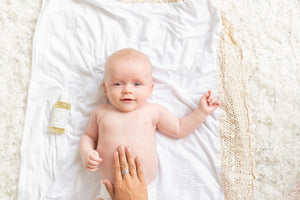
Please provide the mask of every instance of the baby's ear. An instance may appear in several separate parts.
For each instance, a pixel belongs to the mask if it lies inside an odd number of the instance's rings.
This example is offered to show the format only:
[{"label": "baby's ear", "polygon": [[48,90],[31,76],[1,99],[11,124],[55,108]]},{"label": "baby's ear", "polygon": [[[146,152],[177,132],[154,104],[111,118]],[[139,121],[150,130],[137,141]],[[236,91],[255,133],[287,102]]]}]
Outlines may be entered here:
[{"label": "baby's ear", "polygon": [[153,82],[150,88],[149,95],[149,97],[151,97],[153,91],[154,85],[154,84]]},{"label": "baby's ear", "polygon": [[107,89],[104,81],[103,80],[102,84],[104,91],[105,96],[107,96]]}]

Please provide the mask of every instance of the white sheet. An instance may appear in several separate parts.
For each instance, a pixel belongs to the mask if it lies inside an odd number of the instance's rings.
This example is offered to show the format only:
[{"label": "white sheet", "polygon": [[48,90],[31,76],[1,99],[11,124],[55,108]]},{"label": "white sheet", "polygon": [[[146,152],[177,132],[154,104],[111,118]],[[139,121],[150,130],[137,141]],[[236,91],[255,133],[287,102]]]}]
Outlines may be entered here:
[{"label": "white sheet", "polygon": [[[217,96],[217,74],[216,49],[221,23],[218,11],[213,3],[209,0],[186,0],[182,2],[163,4],[156,3],[134,4],[121,3],[114,0],[44,0],[34,37],[31,81],[28,96],[28,101],[21,153],[21,161],[18,194],[18,199],[44,199],[48,200],[53,199],[82,199],[86,200],[93,199],[99,191],[100,179],[98,173],[87,172],[82,166],[79,154],[79,140],[84,131],[89,119],[90,114],[96,106],[107,101],[100,86],[103,76],[105,59],[113,52],[121,48],[132,47],[148,55],[153,64],[153,75],[155,83],[153,95],[148,101],[161,103],[168,108],[171,112],[179,117],[191,112],[196,107],[200,98],[208,89],[212,89],[213,93]],[[178,140],[157,133],[159,164],[157,191],[159,200],[176,200],[223,199],[223,189],[220,174],[221,167],[220,158],[220,139],[218,129],[218,110],[210,116],[200,128],[186,138]],[[48,133],[48,128],[53,105],[64,90],[71,98],[71,112],[66,134],[59,136],[55,136]]]}]

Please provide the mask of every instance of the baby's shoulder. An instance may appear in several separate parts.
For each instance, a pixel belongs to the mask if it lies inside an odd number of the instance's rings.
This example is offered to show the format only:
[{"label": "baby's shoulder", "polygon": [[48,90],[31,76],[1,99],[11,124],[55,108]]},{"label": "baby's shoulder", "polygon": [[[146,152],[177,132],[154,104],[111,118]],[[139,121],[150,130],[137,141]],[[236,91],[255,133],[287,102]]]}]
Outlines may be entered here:
[{"label": "baby's shoulder", "polygon": [[148,103],[146,104],[150,107],[148,108],[157,109],[161,109],[161,107],[164,107],[160,104],[156,103]]},{"label": "baby's shoulder", "polygon": [[153,109],[154,107],[154,109],[158,107],[156,106],[159,104],[155,103],[151,103],[147,102],[145,105],[145,108],[149,109]]},{"label": "baby's shoulder", "polygon": [[159,121],[160,116],[160,112],[162,108],[162,105],[161,105],[157,103],[147,103],[147,113],[149,113],[152,118],[153,122],[153,124],[155,124],[156,125]]},{"label": "baby's shoulder", "polygon": [[153,113],[155,113],[159,114],[160,110],[164,107],[160,104],[156,103],[147,103],[147,106],[146,106],[148,110],[149,110]]},{"label": "baby's shoulder", "polygon": [[93,113],[97,115],[97,116],[105,114],[105,113],[110,111],[112,109],[112,105],[110,104],[102,104],[97,107],[95,109]]}]

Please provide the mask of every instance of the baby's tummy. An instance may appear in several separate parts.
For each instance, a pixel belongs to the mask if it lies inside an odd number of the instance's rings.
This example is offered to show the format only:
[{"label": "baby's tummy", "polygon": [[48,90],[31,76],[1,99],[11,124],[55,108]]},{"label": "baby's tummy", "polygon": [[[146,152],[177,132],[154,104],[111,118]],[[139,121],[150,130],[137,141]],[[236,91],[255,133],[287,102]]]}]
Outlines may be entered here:
[{"label": "baby's tummy", "polygon": [[100,175],[102,179],[107,179],[114,183],[113,164],[113,154],[121,144],[122,145],[130,147],[133,153],[134,159],[137,155],[140,157],[146,182],[148,184],[152,182],[155,178],[157,173],[158,162],[156,145],[155,134],[154,137],[149,140],[144,140],[134,139],[128,140],[124,139],[120,139],[102,140],[99,145],[97,149],[100,155],[103,160],[99,168]]}]

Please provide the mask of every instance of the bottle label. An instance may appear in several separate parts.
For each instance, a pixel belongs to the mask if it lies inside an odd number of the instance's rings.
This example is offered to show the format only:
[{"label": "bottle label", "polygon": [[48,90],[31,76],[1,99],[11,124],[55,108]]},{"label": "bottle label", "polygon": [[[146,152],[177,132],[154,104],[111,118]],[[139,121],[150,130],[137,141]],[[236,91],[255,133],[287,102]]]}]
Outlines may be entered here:
[{"label": "bottle label", "polygon": [[50,126],[58,128],[60,128],[64,129],[66,127],[69,111],[70,110],[58,108],[54,108],[51,120],[51,124]]}]

